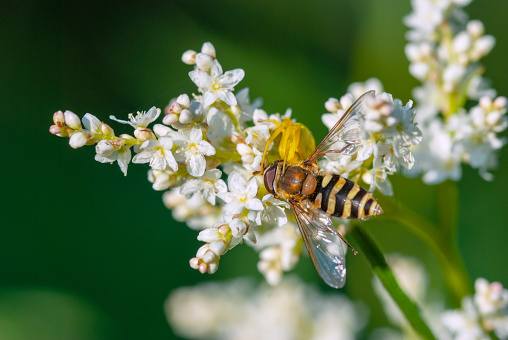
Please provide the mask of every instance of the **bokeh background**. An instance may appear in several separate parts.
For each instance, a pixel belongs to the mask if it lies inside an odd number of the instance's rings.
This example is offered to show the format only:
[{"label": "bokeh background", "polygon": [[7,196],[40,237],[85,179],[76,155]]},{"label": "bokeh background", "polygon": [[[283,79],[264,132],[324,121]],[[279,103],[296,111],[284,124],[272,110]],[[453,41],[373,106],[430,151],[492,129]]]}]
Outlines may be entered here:
[{"label": "bokeh background", "polygon": [[[250,87],[251,98],[262,97],[267,112],[283,112],[291,106],[295,118],[309,126],[319,140],[327,132],[320,120],[326,99],[343,95],[349,83],[377,76],[392,95],[407,102],[417,82],[407,73],[408,65],[403,50],[405,44],[403,16],[410,12],[410,2],[397,0],[318,1],[291,0],[277,1],[121,1],[116,2],[48,1],[5,1],[0,1],[0,103],[2,124],[0,162],[0,339],[177,339],[165,319],[162,304],[172,289],[206,280],[224,280],[244,275],[261,282],[262,278],[256,269],[257,254],[247,246],[237,247],[223,258],[218,273],[204,276],[189,268],[188,261],[202,243],[196,241],[197,232],[174,220],[162,204],[161,193],[153,191],[146,177],[147,166],[132,165],[126,178],[115,165],[95,163],[93,147],[73,151],[64,140],[49,134],[53,111],[69,109],[81,116],[88,112],[107,122],[110,114],[125,118],[128,113],[166,105],[172,97],[197,91],[187,75],[192,68],[180,62],[181,53],[188,49],[199,50],[205,40],[214,43],[223,69],[243,68],[247,74],[237,88]],[[484,182],[473,169],[466,168],[459,186],[460,202],[459,245],[472,278],[482,277],[508,285],[507,208],[508,148],[504,148],[494,182]],[[498,39],[493,51],[484,61],[487,75],[500,95],[508,95],[508,38],[506,20],[508,1],[478,0],[466,8],[471,17],[483,20],[487,32]],[[397,224],[371,221],[368,228],[385,252],[400,252],[421,259],[429,272],[433,289],[443,289],[435,258],[418,239]],[[387,325],[371,287],[371,271],[362,254],[348,257],[348,283],[343,292],[355,300],[363,300],[371,308],[371,326]],[[423,185],[419,179],[393,178],[395,196],[429,217],[435,217],[435,188]],[[307,257],[294,270],[306,281],[330,292],[317,276]],[[128,127],[112,124],[116,131],[131,132]]]}]

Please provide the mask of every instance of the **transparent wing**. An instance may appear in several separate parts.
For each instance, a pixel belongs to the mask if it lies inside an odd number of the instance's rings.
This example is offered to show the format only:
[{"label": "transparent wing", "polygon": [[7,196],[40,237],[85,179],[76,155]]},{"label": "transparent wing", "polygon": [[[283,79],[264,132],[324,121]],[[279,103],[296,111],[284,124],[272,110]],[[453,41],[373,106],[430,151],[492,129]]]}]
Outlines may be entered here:
[{"label": "transparent wing", "polygon": [[323,280],[330,286],[334,288],[341,288],[345,285],[346,279],[346,267],[345,258],[347,250],[347,246],[335,229],[333,229],[332,222],[329,216],[318,210],[309,211],[296,203],[291,203],[292,208],[297,221],[308,252],[317,271]]},{"label": "transparent wing", "polygon": [[361,128],[363,124],[365,108],[365,100],[369,97],[373,97],[375,92],[373,91],[368,91],[358,98],[333,127],[309,157],[306,161],[306,163],[311,163],[328,153],[334,153],[344,155],[353,155],[361,146],[361,140],[360,136]]}]

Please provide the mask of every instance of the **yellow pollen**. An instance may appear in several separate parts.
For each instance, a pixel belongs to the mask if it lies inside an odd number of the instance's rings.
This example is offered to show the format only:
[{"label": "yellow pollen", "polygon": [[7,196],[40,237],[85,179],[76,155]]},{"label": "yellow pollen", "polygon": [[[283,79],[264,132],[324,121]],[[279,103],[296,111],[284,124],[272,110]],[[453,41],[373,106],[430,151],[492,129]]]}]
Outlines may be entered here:
[{"label": "yellow pollen", "polygon": [[164,148],[161,146],[157,146],[155,149],[155,151],[157,151],[161,153],[163,156],[164,154]]},{"label": "yellow pollen", "polygon": [[212,83],[211,88],[214,90],[220,90],[221,88],[221,84],[214,80]]}]

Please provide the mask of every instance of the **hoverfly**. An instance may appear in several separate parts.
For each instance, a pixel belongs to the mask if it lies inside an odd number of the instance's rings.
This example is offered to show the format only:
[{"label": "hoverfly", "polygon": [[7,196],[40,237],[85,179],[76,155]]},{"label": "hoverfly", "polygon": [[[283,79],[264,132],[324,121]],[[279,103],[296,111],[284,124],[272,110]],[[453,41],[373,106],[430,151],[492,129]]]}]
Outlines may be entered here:
[{"label": "hoverfly", "polygon": [[[366,99],[374,96],[374,91],[369,91],[363,95],[349,108],[307,159],[300,161],[292,157],[288,152],[290,148],[296,149],[294,141],[288,140],[280,141],[288,146],[284,154],[284,160],[278,160],[268,165],[263,172],[265,188],[276,197],[286,200],[290,204],[308,252],[317,271],[323,280],[330,286],[334,288],[340,288],[345,285],[346,277],[345,258],[348,246],[356,255],[356,251],[333,226],[330,216],[348,219],[363,219],[381,214],[382,210],[380,206],[370,193],[352,181],[337,174],[326,174],[320,171],[317,160],[322,157],[330,154],[345,155],[353,155],[361,146],[361,140],[359,135]],[[272,135],[265,149],[265,154],[270,143],[276,137]],[[283,133],[281,129],[277,129],[274,134]],[[285,136],[292,136],[289,132]]]}]

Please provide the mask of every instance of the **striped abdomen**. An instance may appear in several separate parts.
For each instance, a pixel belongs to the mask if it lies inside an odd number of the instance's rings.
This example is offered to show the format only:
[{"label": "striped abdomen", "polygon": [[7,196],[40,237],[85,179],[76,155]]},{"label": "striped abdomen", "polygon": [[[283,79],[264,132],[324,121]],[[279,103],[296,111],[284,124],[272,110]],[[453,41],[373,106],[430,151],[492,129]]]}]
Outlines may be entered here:
[{"label": "striped abdomen", "polygon": [[341,218],[350,219],[362,219],[377,215],[382,213],[382,209],[369,192],[350,180],[338,175],[333,175],[329,174],[324,176],[316,176],[317,184],[315,191],[308,197],[316,209],[320,209],[328,214]]}]

